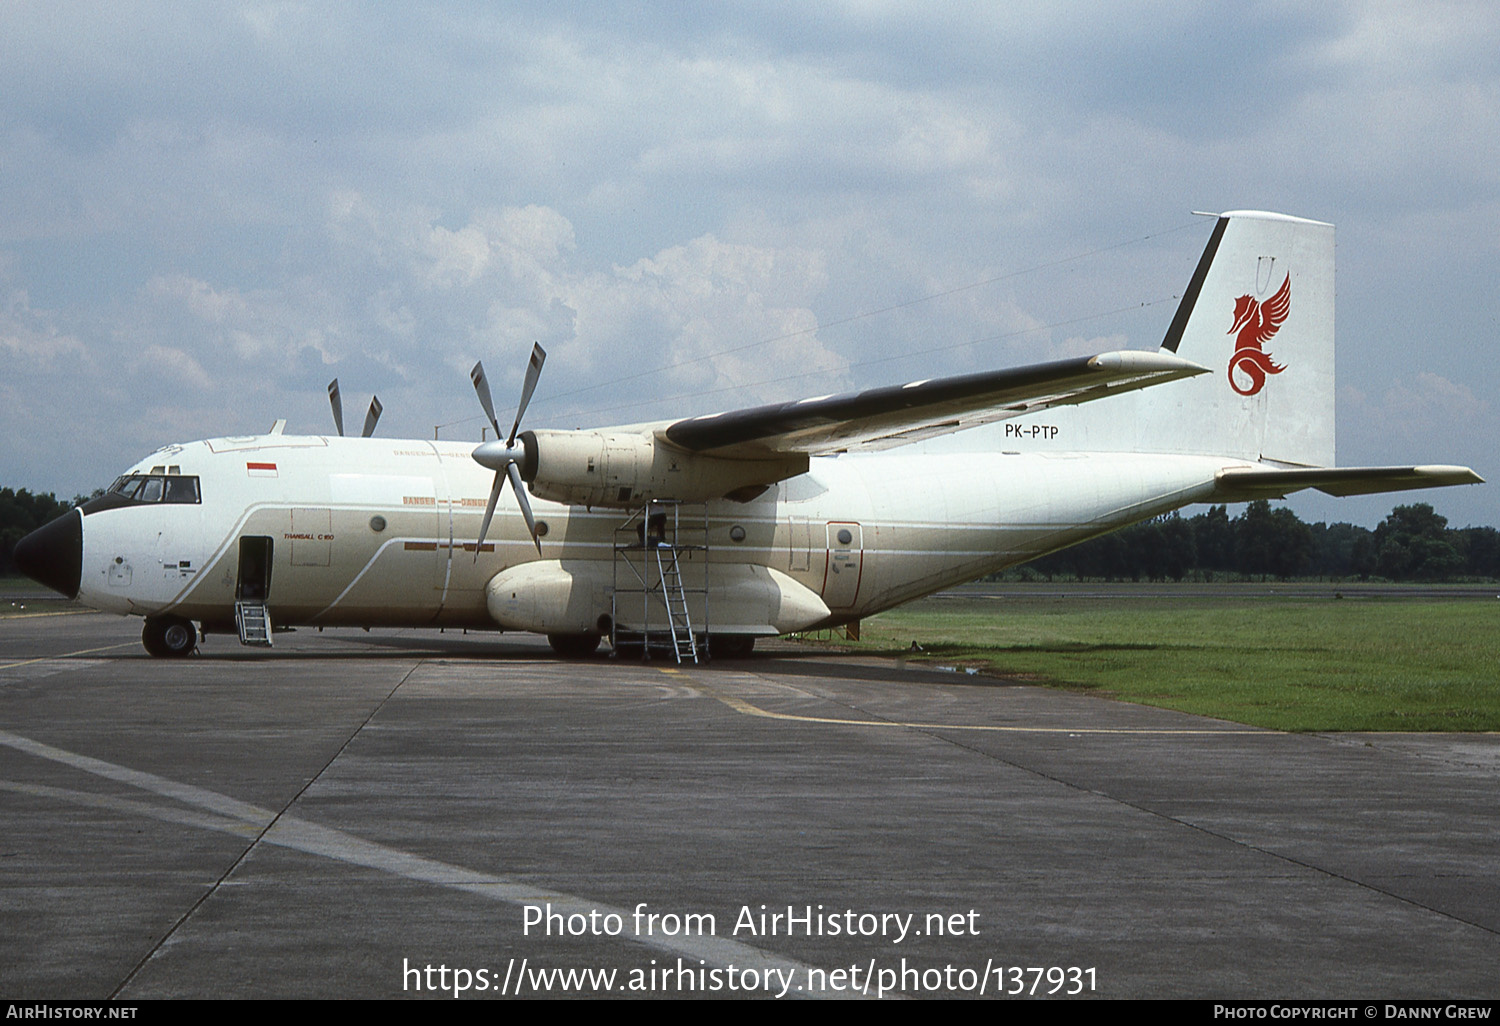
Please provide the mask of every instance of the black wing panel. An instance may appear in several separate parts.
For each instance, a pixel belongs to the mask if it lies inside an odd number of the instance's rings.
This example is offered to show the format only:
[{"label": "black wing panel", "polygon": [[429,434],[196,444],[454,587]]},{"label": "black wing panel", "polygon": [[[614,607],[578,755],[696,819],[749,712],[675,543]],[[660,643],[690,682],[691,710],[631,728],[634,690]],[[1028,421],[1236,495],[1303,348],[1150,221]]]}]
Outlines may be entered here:
[{"label": "black wing panel", "polygon": [[667,426],[662,433],[669,443],[685,450],[727,456],[763,456],[768,453],[836,451],[851,448],[885,448],[1054,406],[1075,404],[1207,372],[1206,368],[1164,352],[1123,351],[1011,369],[920,381],[849,394],[820,397],[686,419]]}]

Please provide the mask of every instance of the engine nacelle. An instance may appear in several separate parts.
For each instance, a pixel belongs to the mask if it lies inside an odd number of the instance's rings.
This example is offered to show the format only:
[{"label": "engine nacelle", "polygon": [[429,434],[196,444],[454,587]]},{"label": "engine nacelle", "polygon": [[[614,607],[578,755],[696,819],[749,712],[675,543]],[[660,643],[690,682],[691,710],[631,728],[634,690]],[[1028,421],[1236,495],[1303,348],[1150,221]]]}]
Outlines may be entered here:
[{"label": "engine nacelle", "polygon": [[775,482],[807,472],[809,461],[807,454],[788,454],[762,459],[727,459],[688,452],[668,445],[649,431],[525,431],[520,437],[526,454],[520,470],[532,493],[542,498],[575,505],[632,508],[654,499],[698,502],[724,498],[749,500]]}]

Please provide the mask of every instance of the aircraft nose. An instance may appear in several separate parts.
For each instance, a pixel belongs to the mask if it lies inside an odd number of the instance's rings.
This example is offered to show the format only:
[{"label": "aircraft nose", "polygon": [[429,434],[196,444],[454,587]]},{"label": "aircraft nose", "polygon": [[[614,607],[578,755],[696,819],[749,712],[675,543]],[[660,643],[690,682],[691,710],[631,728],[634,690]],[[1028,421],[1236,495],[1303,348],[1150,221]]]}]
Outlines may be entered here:
[{"label": "aircraft nose", "polygon": [[70,598],[76,598],[80,590],[82,563],[82,515],[76,508],[23,537],[15,546],[13,558],[17,568],[28,577]]}]

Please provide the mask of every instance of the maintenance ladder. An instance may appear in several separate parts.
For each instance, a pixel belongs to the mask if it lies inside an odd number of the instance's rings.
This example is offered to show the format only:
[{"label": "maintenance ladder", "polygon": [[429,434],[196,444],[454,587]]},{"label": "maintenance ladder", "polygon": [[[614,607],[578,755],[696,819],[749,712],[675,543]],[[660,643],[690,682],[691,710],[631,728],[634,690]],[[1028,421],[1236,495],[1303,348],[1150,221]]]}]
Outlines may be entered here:
[{"label": "maintenance ladder", "polygon": [[[653,499],[631,515],[615,529],[611,611],[611,644],[616,654],[639,647],[642,659],[649,659],[653,650],[671,651],[676,663],[698,663],[708,648],[708,555],[706,506]],[[694,624],[694,607],[699,606],[699,623]]]}]

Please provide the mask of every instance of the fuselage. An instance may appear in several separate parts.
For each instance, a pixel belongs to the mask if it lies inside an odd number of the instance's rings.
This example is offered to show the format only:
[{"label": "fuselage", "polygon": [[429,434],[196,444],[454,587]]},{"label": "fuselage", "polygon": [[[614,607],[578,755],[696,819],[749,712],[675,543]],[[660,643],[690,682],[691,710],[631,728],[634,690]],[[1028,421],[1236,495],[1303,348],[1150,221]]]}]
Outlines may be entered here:
[{"label": "fuselage", "polygon": [[[281,625],[503,627],[486,596],[492,580],[525,564],[552,561],[597,583],[612,578],[630,510],[568,506],[533,499],[542,550],[539,556],[510,494],[504,496],[482,550],[475,545],[492,477],[472,460],[473,445],[430,441],[273,435],[209,440],[165,447],[123,475],[134,497],[92,503],[81,516],[80,602],[109,612],[196,620],[210,630],[231,628],[237,598],[262,599]],[[719,500],[697,509],[704,548],[691,554],[717,573],[759,566],[821,598],[816,623],[775,622],[778,631],[846,622],[1209,496],[1224,459],[1175,455],[981,452],[905,455],[897,452],[813,459],[810,471],[745,502]]]}]

